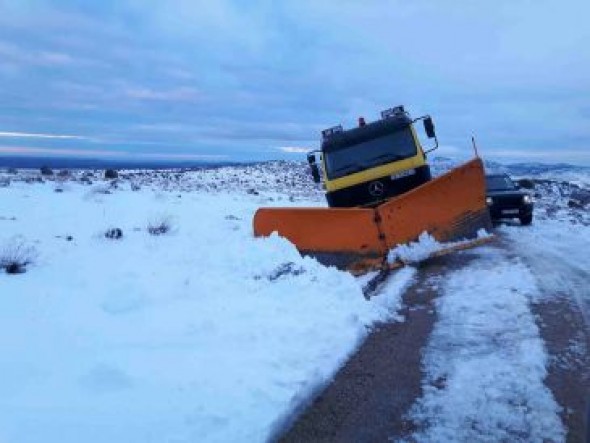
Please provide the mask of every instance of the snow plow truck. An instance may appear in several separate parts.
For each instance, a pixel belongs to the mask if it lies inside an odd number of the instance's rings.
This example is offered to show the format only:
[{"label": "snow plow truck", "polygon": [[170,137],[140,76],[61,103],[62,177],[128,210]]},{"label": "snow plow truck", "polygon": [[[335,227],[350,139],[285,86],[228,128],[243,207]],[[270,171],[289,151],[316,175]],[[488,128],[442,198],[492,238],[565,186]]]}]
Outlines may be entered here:
[{"label": "snow plow truck", "polygon": [[[308,154],[311,175],[316,183],[323,181],[328,208],[259,208],[255,214],[253,222],[255,236],[267,236],[275,232],[291,241],[302,254],[312,256],[322,263],[359,274],[372,270],[390,269],[400,265],[387,260],[388,252],[395,247],[416,241],[425,231],[439,243],[450,245],[445,252],[472,246],[482,242],[481,229],[491,230],[491,223],[486,203],[484,170],[482,161],[475,151],[475,158],[433,179],[426,155],[438,147],[433,120],[427,115],[413,119],[402,105],[381,112],[380,120],[368,123],[361,116],[357,127],[346,130],[340,125],[322,131],[321,148]],[[423,121],[424,132],[433,145],[425,149],[421,143],[415,126],[418,121]]]}]

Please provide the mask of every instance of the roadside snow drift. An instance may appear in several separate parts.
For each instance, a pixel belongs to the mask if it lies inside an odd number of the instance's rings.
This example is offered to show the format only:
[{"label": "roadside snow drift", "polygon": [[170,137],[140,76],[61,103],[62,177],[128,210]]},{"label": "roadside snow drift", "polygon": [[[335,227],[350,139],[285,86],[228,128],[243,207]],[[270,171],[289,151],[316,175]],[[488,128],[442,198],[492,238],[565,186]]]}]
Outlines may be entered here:
[{"label": "roadside snow drift", "polygon": [[[368,302],[363,298],[361,284],[348,274],[324,267],[310,258],[301,258],[293,246],[282,238],[253,239],[250,219],[258,205],[281,204],[273,192],[160,192],[146,189],[132,192],[124,182],[118,189],[67,183],[56,193],[51,183],[13,183],[9,188],[0,188],[0,247],[16,238],[36,249],[38,260],[21,275],[0,274],[0,441],[13,443],[36,442],[196,442],[265,441],[277,419],[289,414],[306,393],[327,381],[367,334],[372,323],[394,317],[403,288],[412,278],[413,270],[398,273],[383,295]],[[166,220],[172,229],[164,235],[149,235],[147,227],[152,220]],[[123,237],[117,240],[104,238],[109,228],[121,228]],[[290,205],[318,203],[298,200]]]}]

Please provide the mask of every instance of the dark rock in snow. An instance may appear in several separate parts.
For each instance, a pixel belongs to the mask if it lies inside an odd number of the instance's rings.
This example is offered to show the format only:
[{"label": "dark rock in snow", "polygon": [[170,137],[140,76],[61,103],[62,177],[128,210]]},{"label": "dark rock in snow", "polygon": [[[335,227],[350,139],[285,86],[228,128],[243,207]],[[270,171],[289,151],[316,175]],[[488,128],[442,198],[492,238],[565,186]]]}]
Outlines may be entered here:
[{"label": "dark rock in snow", "polygon": [[43,175],[48,176],[53,175],[53,171],[50,167],[46,166],[42,166],[40,169],[40,173]]},{"label": "dark rock in snow", "polygon": [[105,232],[105,238],[112,239],[119,239],[123,237],[123,233],[121,229],[119,228],[111,228]]},{"label": "dark rock in snow", "polygon": [[286,263],[282,264],[278,267],[271,273],[267,277],[269,281],[274,281],[283,276],[288,275],[292,275],[296,276],[305,273],[305,269],[301,267],[296,267],[295,263],[291,262]]},{"label": "dark rock in snow", "polygon": [[118,173],[116,170],[112,169],[107,169],[104,175],[105,179],[114,179],[118,178]]},{"label": "dark rock in snow", "polygon": [[533,180],[529,179],[521,179],[517,181],[518,186],[525,189],[533,189],[535,188],[535,184]]},{"label": "dark rock in snow", "polygon": [[572,192],[569,199],[568,204],[569,207],[578,208],[583,208],[590,203],[590,191],[583,189],[579,189]]},{"label": "dark rock in snow", "polygon": [[568,206],[569,207],[575,209],[583,209],[584,207],[584,205],[580,202],[579,201],[574,199],[570,199],[567,204]]},{"label": "dark rock in snow", "polygon": [[18,274],[25,273],[26,269],[24,265],[14,262],[16,263],[11,263],[6,266],[5,269],[6,273],[11,274]]}]

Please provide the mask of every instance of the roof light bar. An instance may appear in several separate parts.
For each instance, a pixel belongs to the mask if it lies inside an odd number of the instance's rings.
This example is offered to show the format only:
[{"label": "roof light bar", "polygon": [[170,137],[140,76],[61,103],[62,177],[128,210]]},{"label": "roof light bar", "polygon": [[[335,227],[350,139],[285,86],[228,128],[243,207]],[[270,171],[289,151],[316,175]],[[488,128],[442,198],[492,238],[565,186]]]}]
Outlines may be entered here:
[{"label": "roof light bar", "polygon": [[322,137],[323,139],[327,139],[331,137],[335,134],[344,132],[343,131],[343,129],[342,125],[339,125],[326,129],[321,132],[322,133]]},{"label": "roof light bar", "polygon": [[401,105],[382,111],[381,114],[382,119],[385,119],[390,118],[396,116],[405,114],[405,110],[403,105]]}]

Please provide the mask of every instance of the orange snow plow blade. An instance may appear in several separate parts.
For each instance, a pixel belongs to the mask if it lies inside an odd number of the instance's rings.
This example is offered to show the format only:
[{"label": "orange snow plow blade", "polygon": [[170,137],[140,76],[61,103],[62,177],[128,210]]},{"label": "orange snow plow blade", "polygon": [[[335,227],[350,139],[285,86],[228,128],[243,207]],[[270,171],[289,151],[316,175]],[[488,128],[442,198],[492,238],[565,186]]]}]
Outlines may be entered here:
[{"label": "orange snow plow blade", "polygon": [[478,231],[482,229],[491,230],[491,224],[485,199],[485,181],[482,160],[476,158],[400,196],[393,198],[374,208],[260,208],[254,216],[254,236],[267,236],[275,232],[291,241],[302,254],[316,257],[322,264],[331,265],[357,273],[387,268],[386,258],[388,251],[396,246],[416,240],[421,233],[427,232],[439,242],[448,242],[472,240],[474,244],[479,244]]},{"label": "orange snow plow blade", "polygon": [[425,184],[407,193],[390,200],[376,208],[381,220],[381,227],[388,249],[414,240],[425,230],[439,242],[450,242],[475,238],[479,229],[491,230],[491,223],[486,203],[485,176],[482,161],[476,158]]},{"label": "orange snow plow blade", "polygon": [[380,238],[380,234],[375,219],[376,215],[374,209],[352,208],[261,208],[256,213],[254,219],[254,232],[256,236],[267,236],[275,232],[291,241],[303,255],[312,255],[324,264],[334,265],[342,269],[359,269],[380,267],[386,252],[385,246]]}]

